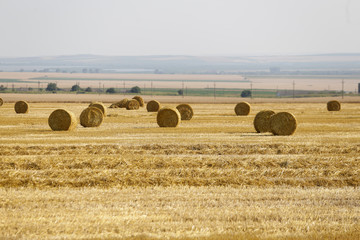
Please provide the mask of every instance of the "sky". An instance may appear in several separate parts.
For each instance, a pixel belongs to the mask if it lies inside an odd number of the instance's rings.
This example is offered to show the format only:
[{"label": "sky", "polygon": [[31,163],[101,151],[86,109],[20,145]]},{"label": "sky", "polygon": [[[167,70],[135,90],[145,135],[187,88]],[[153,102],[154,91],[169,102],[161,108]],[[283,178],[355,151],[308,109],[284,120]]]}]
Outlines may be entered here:
[{"label": "sky", "polygon": [[21,57],[90,54],[115,56],[164,55],[222,56],[261,55],[286,55],[332,53],[360,53],[360,0],[354,0],[30,0],[0,0],[0,57]]}]

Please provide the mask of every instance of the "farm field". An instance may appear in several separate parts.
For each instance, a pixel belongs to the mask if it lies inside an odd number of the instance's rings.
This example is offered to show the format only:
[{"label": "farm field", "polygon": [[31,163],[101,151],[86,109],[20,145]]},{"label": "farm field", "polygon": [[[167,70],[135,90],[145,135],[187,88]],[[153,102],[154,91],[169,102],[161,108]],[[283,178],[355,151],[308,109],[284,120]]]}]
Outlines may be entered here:
[{"label": "farm field", "polygon": [[282,75],[247,76],[237,75],[181,74],[149,74],[97,73],[63,73],[25,72],[0,72],[0,83],[10,88],[13,86],[17,88],[21,87],[26,88],[30,87],[35,88],[41,87],[45,89],[48,83],[58,83],[58,88],[69,88],[78,83],[83,88],[89,87],[96,88],[107,88],[113,87],[119,89],[125,88],[129,89],[134,86],[138,86],[149,91],[150,87],[159,88],[168,88],[181,89],[183,83],[185,87],[198,89],[213,88],[214,81],[216,84],[216,88],[235,89],[250,89],[251,82],[253,89],[274,89],[291,90],[294,82],[297,90],[316,90],[341,91],[342,87],[342,80],[344,80],[344,91],[353,92],[357,90],[360,76],[356,75]]},{"label": "farm field", "polygon": [[[0,110],[0,238],[9,239],[176,239],[360,239],[360,103],[352,102],[343,103],[341,112],[327,112],[325,99],[321,102],[252,102],[250,116],[234,116],[234,103],[192,103],[195,115],[191,121],[184,121],[176,128],[159,128],[156,122],[156,113],[148,113],[144,107],[134,112],[123,109],[108,109],[107,116],[100,128],[83,128],[79,124],[74,132],[52,132],[47,123],[48,115],[57,108],[65,108],[79,117],[82,110],[89,105],[85,102],[30,102],[29,114],[15,114],[12,99],[8,97]],[[270,133],[256,134],[253,125],[254,115],[265,108],[276,112],[289,111],[297,117],[298,127],[293,136],[274,136]],[[166,106],[177,107],[173,98]]]}]

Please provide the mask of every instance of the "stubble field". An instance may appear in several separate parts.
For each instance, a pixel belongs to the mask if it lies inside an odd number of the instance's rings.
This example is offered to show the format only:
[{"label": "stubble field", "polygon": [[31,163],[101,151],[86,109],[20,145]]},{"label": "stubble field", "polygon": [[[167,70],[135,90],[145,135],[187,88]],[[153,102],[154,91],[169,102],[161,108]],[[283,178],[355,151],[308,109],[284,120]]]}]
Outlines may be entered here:
[{"label": "stubble field", "polygon": [[[88,103],[30,103],[30,113],[22,115],[15,114],[12,103],[7,102],[0,109],[0,238],[27,239],[90,239],[116,238],[121,239],[175,238],[184,239],[325,239],[356,239],[360,237],[360,107],[359,103],[343,103],[341,112],[327,112],[325,103],[253,103],[250,116],[234,116],[234,104],[192,104],[195,114],[191,121],[183,121],[178,128],[158,128],[156,121],[156,113],[149,113],[143,108],[137,111],[128,111],[124,109],[110,109],[104,123],[98,128],[84,128],[79,125],[74,132],[52,132],[47,123],[48,115],[57,108],[64,108],[74,112],[77,118]],[[253,121],[256,112],[270,108],[276,112],[289,111],[297,117],[298,128],[294,136],[277,136],[255,133]]]}]

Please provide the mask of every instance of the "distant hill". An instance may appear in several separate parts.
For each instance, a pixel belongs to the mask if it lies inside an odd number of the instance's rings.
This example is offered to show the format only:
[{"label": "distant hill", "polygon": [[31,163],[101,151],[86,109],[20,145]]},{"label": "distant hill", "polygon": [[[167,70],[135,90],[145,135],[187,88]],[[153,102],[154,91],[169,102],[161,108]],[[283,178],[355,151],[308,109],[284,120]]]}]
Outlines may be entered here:
[{"label": "distant hill", "polygon": [[310,55],[283,55],[261,56],[176,56],[169,55],[147,56],[113,56],[91,55],[77,55],[15,58],[0,58],[0,71],[39,71],[52,72],[56,71],[63,72],[109,72],[160,73],[189,73],[198,74],[202,73],[215,74],[230,74],[248,72],[261,72],[263,71],[272,73],[304,71],[321,71],[334,72],[338,71],[347,72],[356,72],[360,70],[360,52],[353,54],[332,54]]}]

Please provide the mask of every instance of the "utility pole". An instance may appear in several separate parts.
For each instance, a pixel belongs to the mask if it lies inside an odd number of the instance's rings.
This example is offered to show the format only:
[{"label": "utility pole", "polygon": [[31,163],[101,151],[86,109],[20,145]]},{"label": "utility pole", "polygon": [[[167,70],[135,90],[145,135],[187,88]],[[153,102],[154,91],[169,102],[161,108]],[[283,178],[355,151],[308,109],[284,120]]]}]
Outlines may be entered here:
[{"label": "utility pole", "polygon": [[293,100],[295,97],[295,81],[293,81]]},{"label": "utility pole", "polygon": [[100,96],[101,88],[101,82],[99,82],[99,94]]},{"label": "utility pole", "polygon": [[124,97],[126,92],[125,85],[125,81],[123,81],[123,87]]},{"label": "utility pole", "polygon": [[151,95],[153,98],[153,81],[151,81]]},{"label": "utility pole", "polygon": [[253,84],[251,80],[250,83],[250,90],[251,88],[250,93],[251,93],[250,96],[252,100],[253,97],[253,91],[252,87],[253,89]]},{"label": "utility pole", "polygon": [[184,81],[182,81],[182,98],[184,98]]},{"label": "utility pole", "polygon": [[215,103],[216,95],[216,82],[214,80],[214,101]]},{"label": "utility pole", "polygon": [[344,97],[344,79],[342,79],[342,100]]}]

